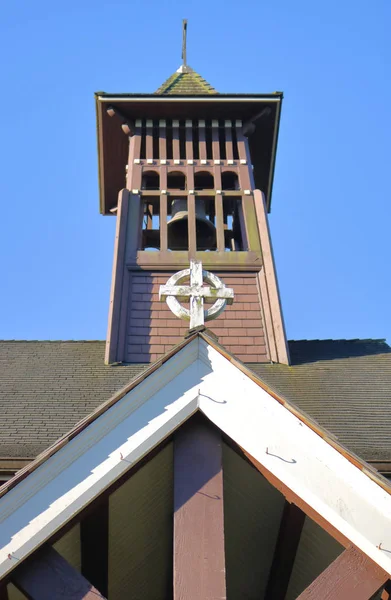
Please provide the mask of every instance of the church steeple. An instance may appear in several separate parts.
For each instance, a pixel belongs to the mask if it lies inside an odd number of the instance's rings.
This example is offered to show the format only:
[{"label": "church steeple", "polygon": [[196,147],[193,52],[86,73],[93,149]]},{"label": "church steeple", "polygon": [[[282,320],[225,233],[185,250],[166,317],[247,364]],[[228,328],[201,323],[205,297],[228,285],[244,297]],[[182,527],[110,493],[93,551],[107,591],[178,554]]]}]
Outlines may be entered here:
[{"label": "church steeple", "polygon": [[241,95],[219,94],[188,66],[185,51],[182,67],[154,94],[97,94],[101,204],[102,213],[117,216],[117,227],[106,358],[107,362],[149,362],[155,360],[183,338],[189,326],[174,318],[166,305],[159,302],[159,287],[175,273],[189,268],[190,260],[200,261],[205,269],[222,278],[226,286],[234,289],[235,301],[211,327],[225,347],[245,362],[288,362],[287,349],[267,223],[267,213],[270,203],[282,93]]}]

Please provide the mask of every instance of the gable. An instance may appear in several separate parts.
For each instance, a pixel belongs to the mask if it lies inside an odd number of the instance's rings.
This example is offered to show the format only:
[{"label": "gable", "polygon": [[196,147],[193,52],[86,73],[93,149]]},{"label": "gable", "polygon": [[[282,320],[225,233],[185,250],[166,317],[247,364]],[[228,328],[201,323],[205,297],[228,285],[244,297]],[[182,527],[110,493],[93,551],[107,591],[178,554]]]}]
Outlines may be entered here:
[{"label": "gable", "polygon": [[1,577],[16,565],[7,554],[22,560],[85,507],[198,410],[226,435],[242,448],[249,459],[277,489],[301,502],[301,506],[318,522],[328,524],[333,534],[356,546],[385,570],[390,571],[390,556],[380,548],[391,547],[391,500],[388,492],[361,470],[363,466],[346,452],[342,454],[341,449],[294,408],[273,397],[245,372],[203,338],[197,337],[192,339],[163,364],[149,373],[141,382],[99,415],[44,462],[0,499],[3,522],[0,535],[1,554],[0,559]]}]

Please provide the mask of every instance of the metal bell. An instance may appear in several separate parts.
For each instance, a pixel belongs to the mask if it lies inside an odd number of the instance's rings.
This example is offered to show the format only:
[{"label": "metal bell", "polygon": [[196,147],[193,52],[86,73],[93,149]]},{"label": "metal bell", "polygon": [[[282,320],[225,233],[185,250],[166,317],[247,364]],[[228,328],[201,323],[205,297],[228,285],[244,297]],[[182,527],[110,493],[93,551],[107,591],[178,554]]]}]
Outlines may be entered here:
[{"label": "metal bell", "polygon": [[[187,200],[184,198],[173,200],[171,206],[171,213],[172,217],[167,226],[168,244],[169,249],[174,250],[189,250],[188,233],[188,221]],[[196,228],[197,250],[216,250],[216,230],[214,224],[206,217],[205,202],[202,198],[195,198],[196,224]]]}]

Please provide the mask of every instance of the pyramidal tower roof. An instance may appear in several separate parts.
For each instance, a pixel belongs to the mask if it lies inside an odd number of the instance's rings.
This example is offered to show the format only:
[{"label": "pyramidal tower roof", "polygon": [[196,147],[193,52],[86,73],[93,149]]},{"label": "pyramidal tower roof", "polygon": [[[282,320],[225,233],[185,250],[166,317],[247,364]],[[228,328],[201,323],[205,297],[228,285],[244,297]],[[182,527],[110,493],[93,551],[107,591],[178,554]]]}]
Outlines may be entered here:
[{"label": "pyramidal tower roof", "polygon": [[168,78],[159,88],[155,93],[158,95],[194,95],[217,94],[218,92],[200,75],[188,66],[182,65],[179,69]]},{"label": "pyramidal tower roof", "polygon": [[186,49],[187,31],[187,20],[183,19],[183,26],[182,59],[182,64],[177,71],[170,76],[159,88],[155,93],[158,95],[194,95],[217,94],[218,92],[200,75],[187,65]]}]

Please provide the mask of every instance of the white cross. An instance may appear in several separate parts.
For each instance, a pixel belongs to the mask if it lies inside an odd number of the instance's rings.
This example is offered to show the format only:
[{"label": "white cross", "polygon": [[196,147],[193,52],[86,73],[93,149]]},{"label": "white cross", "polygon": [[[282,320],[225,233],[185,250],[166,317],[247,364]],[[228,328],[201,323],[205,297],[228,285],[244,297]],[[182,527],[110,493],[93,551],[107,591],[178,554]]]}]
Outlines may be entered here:
[{"label": "white cross", "polygon": [[[202,264],[200,261],[190,260],[190,269],[186,269],[175,274],[169,278],[166,285],[160,286],[159,295],[159,300],[165,300],[173,313],[180,318],[190,321],[190,329],[203,325],[205,321],[213,319],[219,316],[223,311],[227,304],[232,304],[234,299],[234,291],[230,288],[226,288],[224,283],[215,275],[202,269]],[[204,299],[209,300],[215,300],[214,304],[204,311]],[[182,306],[178,301],[186,301],[190,298],[190,310]],[[190,285],[177,285],[182,281],[189,278],[190,276]],[[204,281],[210,284],[209,286],[203,286]]]}]

